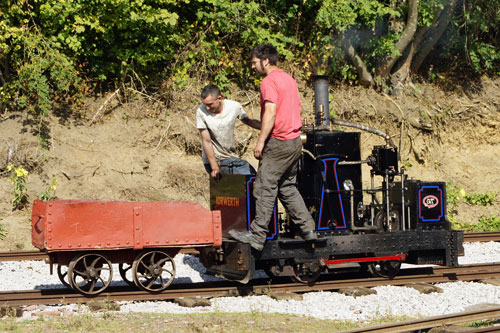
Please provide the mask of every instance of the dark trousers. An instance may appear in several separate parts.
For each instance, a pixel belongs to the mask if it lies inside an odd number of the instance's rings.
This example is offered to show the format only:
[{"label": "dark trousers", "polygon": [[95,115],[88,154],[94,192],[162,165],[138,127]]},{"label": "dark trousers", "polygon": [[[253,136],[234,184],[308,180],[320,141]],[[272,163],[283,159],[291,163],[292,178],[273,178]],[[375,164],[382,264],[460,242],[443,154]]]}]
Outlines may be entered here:
[{"label": "dark trousers", "polygon": [[290,140],[280,140],[272,138],[268,140],[263,151],[263,156],[260,161],[253,192],[256,202],[256,215],[251,224],[251,231],[256,236],[259,241],[264,242],[268,231],[268,225],[272,215],[276,199],[278,197],[291,218],[292,222],[303,231],[315,230],[315,223],[306,207],[302,197],[297,188],[297,174],[298,162],[301,155],[302,144],[299,136],[298,138]]}]

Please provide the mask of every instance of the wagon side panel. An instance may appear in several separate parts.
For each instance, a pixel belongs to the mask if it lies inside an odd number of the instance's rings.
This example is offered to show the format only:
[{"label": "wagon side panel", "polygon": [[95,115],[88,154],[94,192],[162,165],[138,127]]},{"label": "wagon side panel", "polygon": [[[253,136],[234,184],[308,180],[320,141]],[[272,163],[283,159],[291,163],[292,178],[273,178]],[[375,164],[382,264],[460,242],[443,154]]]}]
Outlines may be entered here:
[{"label": "wagon side panel", "polygon": [[156,246],[179,246],[202,245],[220,245],[222,237],[220,221],[220,215],[219,217],[211,211],[198,204],[190,202],[149,202],[144,204],[142,211],[143,217],[142,221],[143,227],[143,241],[145,247]]},{"label": "wagon side panel", "polygon": [[133,215],[134,203],[126,202],[84,201],[62,201],[51,201],[47,208],[47,224],[46,236],[47,249],[60,251],[62,250],[100,249],[101,248],[111,249],[132,247],[134,235],[133,228]]}]

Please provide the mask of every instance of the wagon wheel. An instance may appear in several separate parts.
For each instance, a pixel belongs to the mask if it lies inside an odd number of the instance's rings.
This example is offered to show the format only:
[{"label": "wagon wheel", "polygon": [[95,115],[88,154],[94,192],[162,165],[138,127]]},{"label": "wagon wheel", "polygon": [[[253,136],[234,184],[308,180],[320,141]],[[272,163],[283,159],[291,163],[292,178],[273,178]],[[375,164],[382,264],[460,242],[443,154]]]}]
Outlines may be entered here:
[{"label": "wagon wheel", "polygon": [[374,276],[377,276],[391,279],[399,273],[401,265],[400,261],[391,260],[389,261],[382,261],[370,263],[368,264],[368,268],[369,272]]},{"label": "wagon wheel", "polygon": [[125,263],[120,263],[118,267],[119,269],[120,276],[122,277],[123,281],[127,283],[128,285],[132,287],[136,287],[136,285],[133,280],[133,276],[132,271],[133,264]]},{"label": "wagon wheel", "polygon": [[103,291],[108,287],[112,280],[113,274],[112,262],[104,256],[99,254],[86,254],[84,255],[80,255],[74,258],[70,263],[67,274],[70,286],[74,289],[86,295],[94,295]]},{"label": "wagon wheel", "polygon": [[57,273],[60,280],[63,285],[68,288],[71,288],[70,284],[67,278],[68,271],[68,267],[67,266],[58,264],[57,267]]},{"label": "wagon wheel", "polygon": [[291,276],[291,280],[297,283],[311,284],[315,282],[317,280],[321,273],[321,268],[318,267],[318,269],[313,271],[308,267],[310,265],[301,264],[303,263],[299,264],[295,263],[297,264],[293,264],[293,270],[294,274],[295,275]]},{"label": "wagon wheel", "polygon": [[165,252],[157,250],[148,251],[141,254],[134,260],[132,270],[133,280],[138,287],[144,290],[152,292],[160,292],[166,289],[171,284],[175,277],[175,264],[172,258]]}]

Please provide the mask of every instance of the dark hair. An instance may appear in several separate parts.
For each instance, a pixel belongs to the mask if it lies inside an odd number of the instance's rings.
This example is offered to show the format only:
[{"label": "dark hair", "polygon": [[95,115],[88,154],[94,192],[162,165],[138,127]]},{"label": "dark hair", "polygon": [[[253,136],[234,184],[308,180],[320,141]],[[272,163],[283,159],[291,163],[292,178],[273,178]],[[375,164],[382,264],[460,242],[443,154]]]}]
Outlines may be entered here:
[{"label": "dark hair", "polygon": [[276,65],[278,60],[279,54],[275,47],[272,44],[269,43],[256,46],[252,51],[251,56],[254,57],[254,56],[262,60],[267,59],[268,59],[270,64],[272,65]]},{"label": "dark hair", "polygon": [[218,86],[211,84],[209,84],[203,88],[201,94],[201,98],[204,99],[210,96],[214,98],[216,98],[221,95],[222,97],[220,88]]}]

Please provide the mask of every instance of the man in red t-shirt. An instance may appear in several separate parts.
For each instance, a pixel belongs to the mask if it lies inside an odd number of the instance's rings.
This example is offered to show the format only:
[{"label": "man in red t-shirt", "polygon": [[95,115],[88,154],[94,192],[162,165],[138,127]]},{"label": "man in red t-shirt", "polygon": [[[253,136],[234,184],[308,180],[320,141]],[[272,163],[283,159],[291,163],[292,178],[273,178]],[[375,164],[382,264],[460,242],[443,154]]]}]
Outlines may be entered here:
[{"label": "man in red t-shirt", "polygon": [[296,82],[291,76],[277,67],[278,51],[270,44],[264,44],[254,48],[252,52],[252,68],[260,75],[265,76],[260,86],[261,122],[261,131],[254,152],[255,158],[259,160],[259,166],[254,186],[253,194],[256,202],[256,215],[250,226],[250,231],[242,231],[232,230],[228,233],[235,239],[249,244],[256,250],[262,250],[265,242],[269,224],[277,197],[279,198],[295,225],[300,228],[300,236],[306,240],[313,240],[317,238],[314,221],[308,211],[296,185],[298,162],[301,155],[302,144],[300,137],[302,124],[301,117],[301,102]]}]

